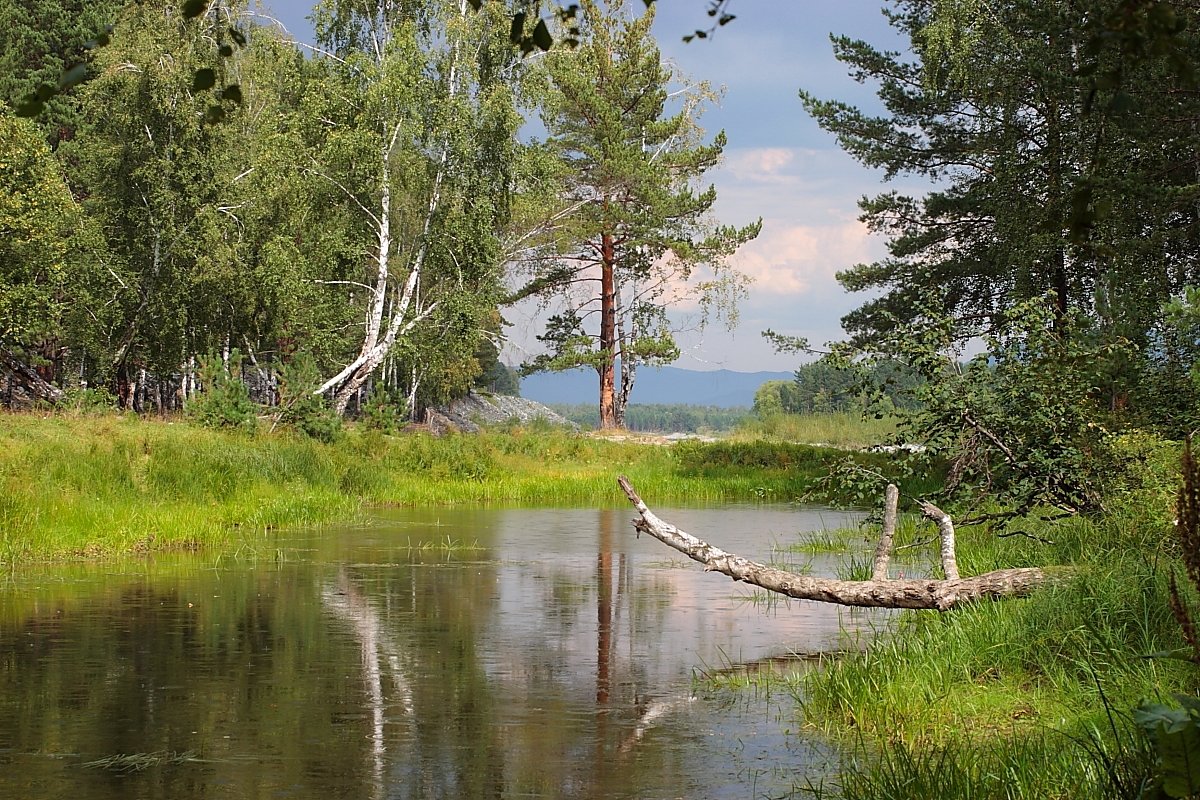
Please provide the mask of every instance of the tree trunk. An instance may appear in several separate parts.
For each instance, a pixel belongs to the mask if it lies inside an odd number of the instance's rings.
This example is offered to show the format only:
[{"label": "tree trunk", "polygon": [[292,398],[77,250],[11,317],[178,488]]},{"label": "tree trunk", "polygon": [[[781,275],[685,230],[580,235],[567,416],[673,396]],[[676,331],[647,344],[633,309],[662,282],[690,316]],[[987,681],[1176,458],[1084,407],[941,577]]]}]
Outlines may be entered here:
[{"label": "tree trunk", "polygon": [[603,233],[601,244],[601,317],[599,343],[600,362],[598,368],[600,383],[600,428],[606,430],[619,428],[615,400],[616,304],[615,279],[615,248],[611,233]]},{"label": "tree trunk", "polygon": [[941,580],[929,579],[912,579],[852,581],[804,576],[767,566],[721,550],[658,518],[644,503],[626,477],[620,476],[618,483],[641,516],[633,524],[637,530],[648,534],[704,565],[706,570],[719,572],[734,579],[794,598],[860,607],[923,609],[945,611],[979,600],[1024,597],[1052,579],[1042,569],[1024,568],[1000,570],[973,577]]}]

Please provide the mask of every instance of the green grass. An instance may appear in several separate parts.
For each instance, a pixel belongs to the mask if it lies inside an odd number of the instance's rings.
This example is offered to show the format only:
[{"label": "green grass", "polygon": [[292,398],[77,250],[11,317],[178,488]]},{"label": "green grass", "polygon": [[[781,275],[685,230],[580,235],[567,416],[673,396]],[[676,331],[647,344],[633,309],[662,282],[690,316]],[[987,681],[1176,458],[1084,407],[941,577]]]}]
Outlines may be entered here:
[{"label": "green grass", "polygon": [[[827,659],[820,669],[806,673],[793,689],[806,726],[844,745],[846,760],[832,796],[850,798],[1133,797],[1150,764],[1142,737],[1129,725],[1128,712],[1141,700],[1197,690],[1200,673],[1188,662],[1144,657],[1181,646],[1181,633],[1169,609],[1168,569],[1173,560],[1167,532],[1153,520],[1129,514],[1098,521],[1066,520],[1055,524],[1033,521],[1019,527],[1036,536],[999,537],[977,526],[959,529],[959,564],[964,576],[1012,566],[1064,566],[1057,582],[1027,598],[975,604],[949,613],[909,612],[865,651]],[[921,539],[921,530],[908,524],[899,540]],[[862,573],[863,550],[849,560]],[[831,794],[825,787],[810,787],[817,797]],[[936,544],[919,551],[936,559]],[[845,540],[858,548],[856,532]]]},{"label": "green grass", "polygon": [[0,564],[152,551],[242,547],[274,528],[354,519],[364,505],[423,506],[485,504],[623,506],[626,502],[614,479],[624,473],[651,505],[749,500],[796,501],[841,453],[806,446],[780,443],[684,443],[668,446],[602,439],[534,426],[439,438],[420,433],[391,436],[352,427],[337,444],[324,444],[290,433],[249,435],[126,416],[53,416],[0,414]]},{"label": "green grass", "polygon": [[830,412],[826,413],[798,414],[777,413],[763,417],[751,416],[739,424],[729,438],[735,441],[761,440],[780,441],[830,446],[849,449],[858,449],[884,443],[897,432],[897,421],[893,418],[878,419],[864,418],[861,414],[852,412]]}]

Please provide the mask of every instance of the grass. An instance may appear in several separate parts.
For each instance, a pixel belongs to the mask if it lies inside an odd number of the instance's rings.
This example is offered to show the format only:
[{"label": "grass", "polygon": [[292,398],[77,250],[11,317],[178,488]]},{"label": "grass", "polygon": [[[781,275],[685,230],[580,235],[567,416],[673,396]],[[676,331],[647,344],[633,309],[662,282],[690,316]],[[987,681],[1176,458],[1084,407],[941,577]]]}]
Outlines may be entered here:
[{"label": "grass", "polygon": [[101,769],[121,773],[136,772],[155,767],[166,765],[177,765],[201,761],[199,754],[193,751],[185,751],[181,753],[173,751],[161,751],[152,753],[118,754],[80,764],[84,769]]},{"label": "grass", "polygon": [[768,415],[764,417],[752,416],[739,423],[730,438],[737,441],[769,440],[813,444],[849,449],[860,449],[884,443],[897,432],[897,421],[893,418],[876,419],[863,417],[859,412],[830,412],[828,413],[794,414],[781,413]]},{"label": "grass", "polygon": [[[980,603],[946,613],[910,612],[900,617],[892,631],[864,651],[826,660],[821,669],[808,672],[792,687],[806,726],[842,744],[846,754],[842,773],[832,787],[809,786],[811,795],[848,798],[1134,797],[1152,765],[1144,739],[1132,729],[1127,712],[1145,698],[1159,699],[1198,688],[1196,667],[1183,661],[1144,657],[1181,646],[1183,638],[1169,608],[1168,580],[1172,545],[1155,517],[1116,514],[1103,521],[1067,520],[1052,524],[1034,520],[1021,527],[1032,536],[999,537],[977,526],[959,530],[959,562],[964,576],[1006,567],[1070,565],[1055,584],[1025,599]],[[902,525],[901,541],[921,538],[920,529]],[[845,536],[845,542],[861,549],[859,532]],[[862,549],[849,562],[862,572]],[[928,557],[936,558],[936,545],[928,546]]]},{"label": "grass", "polygon": [[423,434],[388,435],[353,427],[337,444],[324,444],[292,434],[249,435],[126,416],[49,416],[11,413],[0,416],[0,564],[154,551],[241,548],[275,528],[355,519],[364,505],[422,506],[488,504],[620,506],[627,502],[615,484],[617,474],[627,474],[644,498],[653,504],[759,500],[791,501],[799,498],[841,453],[788,443],[683,443],[665,446],[606,440],[534,426],[439,438]]}]

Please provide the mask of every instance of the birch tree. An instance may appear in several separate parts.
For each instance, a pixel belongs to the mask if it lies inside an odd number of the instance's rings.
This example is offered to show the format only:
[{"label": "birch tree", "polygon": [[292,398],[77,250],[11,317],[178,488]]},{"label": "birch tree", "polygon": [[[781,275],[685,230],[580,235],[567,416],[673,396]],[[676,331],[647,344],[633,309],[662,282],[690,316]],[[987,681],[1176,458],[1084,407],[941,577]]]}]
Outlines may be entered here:
[{"label": "birch tree", "polygon": [[680,356],[667,311],[685,301],[697,303],[701,311],[731,308],[746,280],[726,263],[730,254],[759,233],[759,223],[740,228],[716,224],[709,213],[717,197],[714,186],[702,187],[702,175],[718,163],[726,141],[722,132],[706,144],[697,117],[716,96],[708,85],[689,81],[664,64],[650,32],[654,8],[633,19],[622,0],[602,4],[584,0],[582,42],[576,50],[554,50],[545,57],[546,98],[542,118],[560,166],[559,202],[570,212],[554,244],[529,261],[538,293],[561,307],[541,338],[551,350],[526,365],[526,371],[559,370],[590,366],[598,372],[601,428],[620,427],[639,363],[668,363]]},{"label": "birch tree", "polygon": [[330,395],[335,409],[341,413],[398,344],[434,315],[449,294],[490,293],[498,283],[495,231],[507,212],[508,165],[520,119],[515,110],[510,82],[518,64],[495,7],[476,13],[468,2],[403,3],[392,0],[331,0],[316,7],[315,18],[325,77],[322,89],[308,100],[320,132],[315,154],[307,168],[334,186],[356,215],[361,246],[360,278],[328,280],[328,287],[361,309],[361,334],[342,367],[315,390]]}]

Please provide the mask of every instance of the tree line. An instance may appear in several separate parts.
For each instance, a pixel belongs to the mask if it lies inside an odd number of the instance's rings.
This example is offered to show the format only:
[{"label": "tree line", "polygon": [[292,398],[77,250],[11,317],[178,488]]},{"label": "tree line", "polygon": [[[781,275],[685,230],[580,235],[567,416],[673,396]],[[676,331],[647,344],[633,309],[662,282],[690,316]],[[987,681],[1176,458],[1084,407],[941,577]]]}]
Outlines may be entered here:
[{"label": "tree line", "polygon": [[[1200,54],[1196,9],[1187,3],[1098,0],[1080,2],[898,0],[887,11],[890,23],[909,43],[908,53],[887,51],[850,36],[833,36],[833,51],[852,77],[877,89],[878,107],[871,111],[801,90],[803,106],[858,161],[892,178],[927,184],[925,191],[886,190],[860,202],[861,221],[887,239],[888,254],[877,262],[847,266],[837,274],[842,287],[869,297],[842,320],[849,339],[833,346],[823,363],[835,371],[899,363],[915,380],[904,390],[914,411],[905,415],[900,437],[926,446],[919,458],[949,463],[948,492],[968,488],[1013,515],[1048,506],[1069,514],[1099,510],[1133,453],[1119,445],[1121,433],[1138,428],[1178,438],[1200,426],[1200,343],[1196,289],[1200,276],[1200,162],[1195,145],[1200,98],[1194,67]],[[776,400],[810,406],[819,397],[798,397],[799,383]],[[809,343],[768,333],[782,349],[806,350]],[[819,402],[838,402],[836,392]]]},{"label": "tree line", "polygon": [[[584,21],[561,20],[578,45],[527,59],[513,42],[511,13],[499,3],[322,0],[312,11],[316,44],[303,48],[231,4],[30,1],[0,8],[0,347],[6,372],[5,401],[55,400],[65,391],[110,391],[120,408],[164,411],[181,407],[202,389],[211,364],[243,381],[258,402],[277,403],[301,385],[339,413],[358,412],[373,397],[391,397],[412,413],[480,384],[494,386],[506,306],[531,296],[556,313],[544,336],[552,351],[527,369],[592,366],[600,376],[602,422],[618,426],[640,363],[660,363],[678,356],[665,310],[683,294],[700,294],[717,306],[742,284],[726,258],[758,228],[721,226],[710,214],[716,192],[702,180],[721,155],[725,136],[706,137],[695,118],[713,94],[666,66],[649,31],[654,12],[634,14],[621,1],[584,3]],[[71,91],[56,90],[78,62]],[[535,119],[545,136],[520,134]],[[32,97],[39,114],[18,117]]]}]

